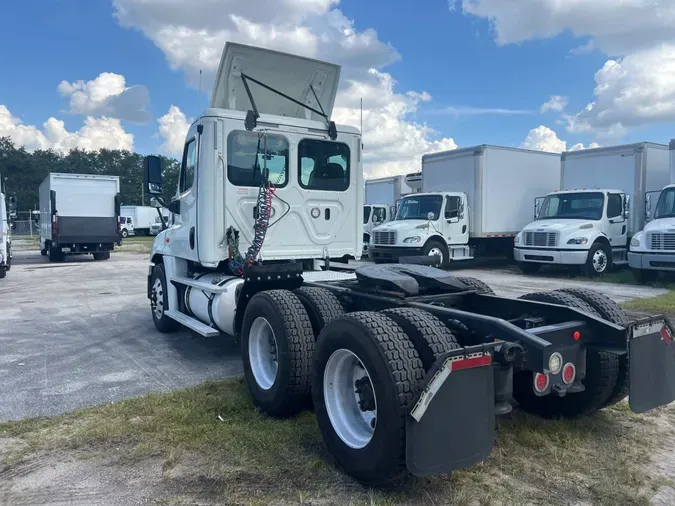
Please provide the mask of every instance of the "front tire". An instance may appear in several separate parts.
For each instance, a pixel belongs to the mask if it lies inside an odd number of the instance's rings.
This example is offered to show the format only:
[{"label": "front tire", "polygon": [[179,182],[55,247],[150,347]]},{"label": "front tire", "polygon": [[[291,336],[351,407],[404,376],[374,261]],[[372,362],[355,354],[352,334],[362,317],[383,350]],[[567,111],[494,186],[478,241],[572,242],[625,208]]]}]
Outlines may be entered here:
[{"label": "front tire", "polygon": [[311,396],[311,368],[315,342],[311,321],[300,299],[293,292],[286,290],[269,290],[258,293],[252,297],[246,308],[242,322],[241,353],[244,371],[244,376],[255,405],[268,415],[281,418],[293,416],[309,404]]},{"label": "front tire", "polygon": [[589,277],[594,277],[606,274],[610,271],[612,264],[612,253],[610,247],[604,243],[600,242],[595,242],[589,251],[586,263],[582,267],[582,273]]},{"label": "front tire", "polygon": [[122,229],[121,234],[122,238],[126,238],[128,235],[128,231],[126,229]]},{"label": "front tire", "polygon": [[414,345],[399,325],[385,315],[372,312],[354,312],[335,320],[324,328],[317,342],[313,362],[312,395],[318,424],[327,448],[345,472],[364,484],[373,485],[385,485],[405,475],[405,424],[408,411],[417,397],[424,375],[424,369]]},{"label": "front tire", "polygon": [[440,256],[440,268],[446,268],[449,264],[448,251],[447,246],[440,241],[432,239],[425,244],[423,248],[422,254],[426,256]]},{"label": "front tire", "polygon": [[659,271],[643,269],[631,269],[633,275],[636,281],[641,284],[650,283],[657,281],[659,275]]},{"label": "front tire", "polygon": [[151,308],[154,325],[159,332],[166,333],[170,333],[176,331],[180,326],[180,324],[166,315],[165,311],[169,309],[167,287],[167,283],[164,269],[162,264],[158,264],[154,266],[151,279]]},{"label": "front tire", "polygon": [[528,262],[519,262],[518,265],[519,268],[523,274],[530,275],[538,273],[540,270],[542,265],[538,263]]}]

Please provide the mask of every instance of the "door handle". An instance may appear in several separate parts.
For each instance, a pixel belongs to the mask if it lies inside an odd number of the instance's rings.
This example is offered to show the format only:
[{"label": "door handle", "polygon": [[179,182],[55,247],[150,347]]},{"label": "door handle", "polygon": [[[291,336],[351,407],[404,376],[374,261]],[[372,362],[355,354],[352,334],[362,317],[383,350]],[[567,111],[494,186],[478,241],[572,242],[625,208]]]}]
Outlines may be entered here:
[{"label": "door handle", "polygon": [[190,249],[193,250],[194,250],[195,242],[195,228],[194,226],[190,228],[189,235],[189,241]]}]

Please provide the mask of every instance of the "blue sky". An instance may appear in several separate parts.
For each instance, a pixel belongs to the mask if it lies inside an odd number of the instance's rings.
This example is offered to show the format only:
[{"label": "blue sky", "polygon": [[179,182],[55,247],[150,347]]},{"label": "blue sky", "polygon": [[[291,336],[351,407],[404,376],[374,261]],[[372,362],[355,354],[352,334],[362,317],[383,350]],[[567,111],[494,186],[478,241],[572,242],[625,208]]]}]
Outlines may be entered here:
[{"label": "blue sky", "polygon": [[[373,174],[403,172],[415,166],[423,152],[486,143],[556,150],[643,140],[666,143],[674,136],[675,94],[673,40],[675,13],[672,1],[656,1],[663,9],[657,19],[641,1],[645,20],[636,21],[635,5],[621,8],[610,0],[596,0],[594,8],[614,7],[612,27],[593,27],[594,9],[579,9],[579,1],[517,0],[508,3],[495,0],[429,0],[424,4],[404,1],[314,0],[236,0],[24,0],[3,4],[3,29],[0,33],[0,66],[5,78],[0,80],[0,135],[8,135],[28,148],[131,147],[137,151],[176,154],[188,119],[198,114],[199,96],[194,86],[197,69],[203,68],[208,86],[224,40],[235,40],[332,60],[343,64],[343,76],[354,82],[343,85],[334,115],[349,122],[354,116],[356,83],[365,88],[366,125],[367,171]],[[566,108],[541,112],[540,107],[556,94]],[[432,99],[411,98],[408,92],[427,93]],[[50,117],[63,122],[63,127],[44,125]],[[574,50],[590,42],[594,48],[588,52]],[[591,102],[597,102],[590,112],[583,109]],[[105,72],[109,81],[95,81]],[[597,78],[603,90],[596,94]],[[201,104],[209,100],[207,88]],[[367,73],[372,66],[379,74]],[[88,116],[89,128],[82,129]]]}]

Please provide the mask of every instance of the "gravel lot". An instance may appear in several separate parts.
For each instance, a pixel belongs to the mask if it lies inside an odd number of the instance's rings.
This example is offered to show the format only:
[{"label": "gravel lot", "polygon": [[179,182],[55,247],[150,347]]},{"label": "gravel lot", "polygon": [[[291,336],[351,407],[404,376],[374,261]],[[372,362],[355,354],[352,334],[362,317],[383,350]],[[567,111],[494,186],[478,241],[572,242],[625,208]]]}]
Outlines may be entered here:
[{"label": "gravel lot", "polygon": [[[0,284],[0,388],[0,421],[57,414],[83,407],[106,403],[151,392],[163,392],[197,384],[207,379],[222,378],[241,374],[238,349],[228,337],[207,339],[187,331],[166,335],[158,333],[153,326],[145,293],[146,287],[147,259],[145,255],[115,252],[109,261],[95,263],[91,257],[74,257],[62,264],[51,264],[36,251],[16,251],[12,270]],[[662,294],[664,290],[616,284],[584,282],[517,275],[503,270],[468,269],[457,272],[464,276],[475,276],[489,283],[498,294],[515,297],[524,293],[568,286],[591,286],[619,301]]]}]

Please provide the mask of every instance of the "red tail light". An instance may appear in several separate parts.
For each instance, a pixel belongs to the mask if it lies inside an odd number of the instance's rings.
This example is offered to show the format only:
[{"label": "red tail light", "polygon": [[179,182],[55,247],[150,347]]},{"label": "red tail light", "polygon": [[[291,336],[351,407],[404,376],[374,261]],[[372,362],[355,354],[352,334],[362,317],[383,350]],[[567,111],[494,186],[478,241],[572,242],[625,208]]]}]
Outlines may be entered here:
[{"label": "red tail light", "polygon": [[56,215],[55,214],[52,218],[52,234],[54,235],[58,235],[58,220]]},{"label": "red tail light", "polygon": [[536,373],[534,379],[534,387],[537,392],[540,393],[544,392],[548,387],[549,385],[549,376],[546,374]]},{"label": "red tail light", "polygon": [[576,371],[575,366],[571,363],[567,363],[564,367],[562,373],[562,379],[565,384],[571,384],[574,380],[576,375]]}]

